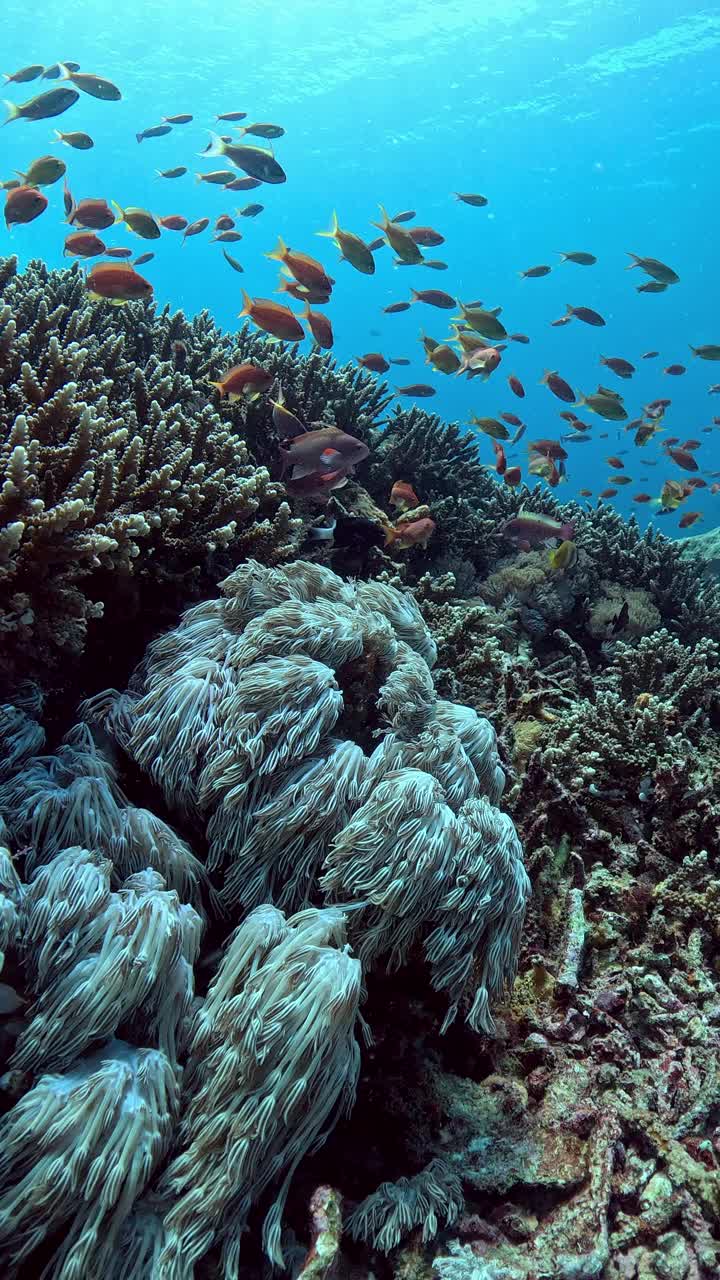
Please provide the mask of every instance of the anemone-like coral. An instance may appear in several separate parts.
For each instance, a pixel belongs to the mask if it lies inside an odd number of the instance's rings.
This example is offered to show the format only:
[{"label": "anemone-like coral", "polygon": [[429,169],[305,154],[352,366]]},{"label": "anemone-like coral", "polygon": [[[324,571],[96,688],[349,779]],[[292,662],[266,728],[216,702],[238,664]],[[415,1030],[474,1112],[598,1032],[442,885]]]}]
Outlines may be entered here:
[{"label": "anemone-like coral", "polygon": [[403,1178],[394,1183],[385,1182],[371,1195],[355,1207],[347,1222],[348,1231],[356,1238],[367,1241],[383,1252],[389,1252],[416,1227],[421,1229],[423,1242],[434,1238],[441,1226],[448,1227],[456,1220],[464,1204],[462,1180],[458,1172],[438,1157],[413,1178]]},{"label": "anemone-like coral", "polygon": [[44,1074],[0,1122],[0,1249],[8,1279],[30,1273],[20,1269],[44,1241],[62,1231],[62,1241],[51,1263],[52,1280],[74,1280],[109,1273],[120,1228],[132,1203],[145,1188],[168,1148],[179,1105],[179,1087],[171,1063],[160,1050],[135,1048],[114,1039],[94,1054],[76,1061],[64,1075]]},{"label": "anemone-like coral", "polygon": [[[126,610],[133,595],[147,601],[162,588],[172,600],[172,589],[213,580],[213,563],[222,552],[238,560],[252,545],[271,562],[293,554],[299,529],[267,469],[252,464],[244,441],[232,422],[213,409],[208,388],[198,378],[207,362],[224,358],[215,348],[220,336],[201,321],[192,328],[183,320],[133,304],[122,321],[115,310],[88,302],[79,270],[52,273],[35,263],[21,276],[15,275],[12,261],[6,265],[0,324],[0,627],[5,637],[4,651],[22,673],[84,650],[88,625],[116,600],[120,583]],[[204,344],[206,355],[177,362],[177,344],[189,328],[192,336],[184,345]]]},{"label": "anemone-like coral", "polygon": [[283,1181],[264,1222],[264,1245],[269,1258],[281,1266],[280,1227],[284,1203],[293,1171],[305,1153],[320,1146],[339,1114],[353,1104],[360,1062],[355,1032],[362,981],[360,963],[349,955],[344,944],[344,916],[342,911],[309,909],[287,920],[275,908],[263,907],[250,914],[230,940],[223,961],[188,1034],[188,1060],[184,1084],[185,1103],[174,1156],[154,1192],[152,1202],[163,1207],[163,1245],[156,1274],[164,1280],[191,1280],[196,1262],[220,1236],[227,1274],[234,1273],[249,1209],[269,1184]]},{"label": "anemone-like coral", "polygon": [[227,910],[250,909],[270,899],[293,911],[324,891],[333,901],[357,904],[348,925],[351,939],[366,964],[394,967],[405,962],[414,943],[422,943],[434,987],[448,993],[447,1026],[467,992],[470,1024],[491,1029],[489,1002],[511,977],[528,890],[520,849],[512,824],[496,807],[503,785],[492,727],[475,712],[437,699],[430,669],[436,650],[412,597],[381,583],[349,585],[321,566],[299,561],[282,570],[266,570],[254,562],[240,568],[221,585],[225,598],[190,609],[177,629],[156,641],[126,696],[104,696],[88,708],[163,791],[168,808],[194,823],[208,841],[208,868],[223,875],[221,898]]}]

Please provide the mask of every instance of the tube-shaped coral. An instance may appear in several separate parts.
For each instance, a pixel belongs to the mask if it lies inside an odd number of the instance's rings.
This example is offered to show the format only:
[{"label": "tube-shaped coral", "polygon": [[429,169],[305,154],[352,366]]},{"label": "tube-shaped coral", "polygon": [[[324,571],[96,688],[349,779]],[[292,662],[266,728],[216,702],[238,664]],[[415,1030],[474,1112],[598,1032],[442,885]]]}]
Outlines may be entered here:
[{"label": "tube-shaped coral", "polygon": [[98,750],[87,726],[81,724],[72,729],[54,755],[36,757],[0,787],[0,808],[15,839],[29,847],[25,865],[29,870],[70,846],[105,850],[111,834],[118,826],[125,799],[116,781],[115,771],[110,763]]},{"label": "tube-shaped coral", "polygon": [[370,1242],[374,1248],[388,1252],[397,1246],[414,1228],[422,1227],[422,1243],[432,1240],[440,1228],[449,1226],[456,1220],[464,1204],[462,1180],[458,1171],[440,1158],[436,1158],[424,1169],[412,1178],[401,1178],[396,1182],[383,1182],[377,1190],[356,1206],[346,1223],[347,1229],[354,1238]]},{"label": "tube-shaped coral", "polygon": [[18,940],[18,911],[21,894],[21,884],[13,863],[10,851],[4,844],[4,826],[0,818],[0,972],[2,972],[6,952],[11,944]]},{"label": "tube-shaped coral", "polygon": [[468,1019],[471,1026],[490,1032],[494,1029],[487,1002],[514,978],[517,945],[529,891],[520,845],[510,819],[482,798],[467,801],[457,817],[445,802],[441,784],[422,770],[404,768],[386,777],[332,843],[320,884],[334,899],[360,908],[351,914],[351,938],[364,965],[371,966],[381,959],[389,971],[403,965],[414,942],[422,938],[434,988],[447,991],[451,1002],[442,1028],[446,1030],[456,1015],[459,1001],[468,991],[477,953],[483,956]]},{"label": "tube-shaped coral", "polygon": [[165,1242],[156,1272],[157,1280],[191,1280],[195,1264],[218,1238],[222,1241],[226,1276],[236,1274],[240,1239],[250,1207],[270,1183],[280,1184],[264,1225],[264,1246],[273,1263],[283,1265],[279,1242],[283,1208],[293,1173],[302,1156],[322,1144],[341,1111],[353,1101],[359,1068],[359,1051],[354,1035],[361,985],[361,969],[344,944],[344,915],[335,909],[307,910],[287,920],[277,910],[261,906],[233,934],[219,970],[189,1033],[189,1057],[184,1086],[185,1107],[178,1135],[179,1151],[161,1178],[154,1201],[168,1205],[164,1217]]},{"label": "tube-shaped coral", "polygon": [[96,1041],[113,1036],[130,1014],[174,1063],[178,1029],[188,1013],[193,994],[192,963],[198,953],[202,922],[191,906],[181,905],[176,892],[165,892],[163,879],[151,869],[129,878],[118,893],[109,892],[110,863],[82,850],[70,850],[38,870],[22,903],[22,936],[38,999],[29,1011],[30,1021],[18,1041],[11,1064],[20,1070],[63,1069]]},{"label": "tube-shaped coral", "polygon": [[166,1056],[157,1050],[132,1048],[121,1041],[112,1041],[96,1053],[75,1063],[66,1075],[42,1075],[33,1088],[0,1120],[0,1248],[5,1259],[4,1275],[10,1280],[43,1240],[63,1229],[63,1241],[47,1273],[54,1280],[80,1280],[107,1274],[119,1230],[136,1197],[142,1193],[167,1150],[178,1110],[179,1092],[175,1074]]},{"label": "tube-shaped coral", "polygon": [[[415,940],[427,945],[434,986],[449,991],[449,1021],[468,987],[475,960],[485,974],[470,1023],[491,1028],[486,999],[512,976],[519,926],[527,892],[519,844],[510,821],[493,809],[504,784],[493,727],[472,709],[437,699],[430,668],[436,650],[414,600],[386,584],[348,584],[320,566],[298,561],[284,569],[267,570],[252,562],[239,568],[221,585],[225,596],[188,611],[177,628],[152,644],[127,696],[94,700],[106,727],[163,789],[169,806],[204,826],[210,871],[224,874],[221,896],[227,909],[251,908],[268,899],[292,911],[327,894],[333,902],[353,902],[352,937],[365,963],[404,964]],[[444,895],[461,891],[463,910],[453,956],[446,949]],[[485,798],[481,839],[464,807]],[[512,912],[504,934],[503,911]]]}]

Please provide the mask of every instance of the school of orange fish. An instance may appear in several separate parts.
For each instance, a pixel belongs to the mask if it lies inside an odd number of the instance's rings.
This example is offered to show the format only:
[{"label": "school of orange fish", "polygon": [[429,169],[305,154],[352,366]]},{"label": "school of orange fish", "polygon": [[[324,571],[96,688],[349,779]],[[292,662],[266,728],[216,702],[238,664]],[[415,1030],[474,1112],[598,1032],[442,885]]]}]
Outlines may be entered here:
[{"label": "school of orange fish", "polygon": [[[63,159],[48,154],[33,161],[18,178],[4,181],[6,227],[31,223],[49,207],[43,188],[64,179],[65,256],[99,260],[88,270],[86,281],[89,297],[116,305],[152,297],[154,287],[137,269],[154,259],[152,250],[133,258],[131,248],[107,247],[99,234],[121,222],[142,241],[158,241],[166,231],[193,238],[210,228],[209,216],[191,222],[179,213],[158,218],[145,208],[111,206],[104,198],[73,199]],[[592,394],[580,394],[554,369],[541,379],[550,393],[568,407],[559,412],[568,434],[529,441],[527,473],[554,488],[566,477],[567,445],[590,440],[590,425],[574,411],[578,407],[609,422],[622,423],[637,450],[657,439],[664,463],[690,475],[663,479],[658,495],[639,490],[632,499],[639,504],[654,504],[662,515],[680,510],[678,525],[684,531],[701,519],[700,512],[684,509],[695,490],[709,486],[711,494],[720,493],[719,470],[702,475],[695,455],[702,441],[662,435],[670,397],[649,402],[632,421],[619,392],[600,384]],[[362,442],[332,426],[310,429],[285,405],[281,387],[272,399],[273,379],[260,365],[249,362],[230,368],[213,386],[220,397],[235,400],[269,396],[286,486],[291,494],[322,500],[345,483],[369,450]],[[399,314],[418,302],[441,311],[458,311],[443,342],[422,335],[426,361],[438,374],[487,380],[497,374],[509,342],[528,344],[528,335],[506,332],[499,307],[485,307],[482,301],[461,302],[444,289],[410,289],[411,298],[383,307],[383,314]],[[321,349],[332,349],[334,338],[330,317],[316,308],[330,304],[334,281],[320,261],[279,241],[267,257],[280,262],[279,292],[305,305],[299,316],[285,303],[243,294],[241,314],[274,339],[295,344],[309,337]],[[270,141],[283,137],[284,127],[266,122],[245,123],[247,112],[233,110],[216,117],[218,129],[234,125],[237,137],[214,133],[202,156],[220,161],[224,167],[195,175],[197,180],[235,193],[286,181],[286,174],[271,149],[247,141],[248,136]],[[421,266],[438,271],[446,269],[444,261],[425,257],[422,250],[440,246],[445,238],[432,227],[414,225],[415,212],[408,209],[390,217],[380,205],[379,236],[369,242],[339,225],[336,213],[329,230],[317,233],[336,242],[341,260],[365,275],[375,274],[375,254],[386,245],[394,252],[397,265]],[[84,93],[108,103],[122,98],[119,88],[107,78],[82,72],[77,63],[57,63],[47,67],[34,63],[5,78],[17,86],[42,78],[59,83],[22,103],[7,102],[8,120],[45,121],[65,113]],[[436,525],[408,482],[395,483],[389,499],[398,514],[387,525],[387,542],[398,549],[426,545]],[[520,416],[506,411],[497,417],[472,417],[469,425],[491,439],[499,482],[516,489],[523,481],[523,467],[508,464],[505,444],[516,445],[528,429]],[[554,568],[562,570],[573,561],[572,527],[523,511],[503,532],[520,547],[560,539],[550,558]],[[678,274],[663,261],[630,253],[631,264],[645,273],[638,292],[659,294],[678,283]],[[605,460],[612,473],[598,494],[581,488],[580,497],[611,500],[623,485],[632,485],[620,450]],[[212,240],[220,244],[228,266],[240,274],[245,269],[226,248],[243,238],[230,214],[214,218]],[[164,116],[160,122],[135,134],[138,143],[164,135],[193,121],[191,113]],[[565,314],[549,322],[554,328],[575,322],[603,327],[605,319],[590,307],[569,305]],[[362,367],[380,375],[411,360],[369,352],[357,358]],[[623,356],[602,357],[599,363],[620,380],[631,380],[637,368]],[[71,149],[88,150],[95,144],[88,133],[55,131],[56,139]],[[396,395],[416,399],[434,396],[436,387],[419,382],[396,388]],[[590,252],[562,252],[561,261],[592,268],[598,259]],[[720,344],[710,343],[690,348],[695,358],[720,362]],[[456,199],[472,207],[483,208],[489,201],[479,193],[455,192]],[[542,278],[553,269],[542,263],[518,273],[525,279]],[[519,378],[510,373],[506,386],[519,401],[526,392]],[[170,182],[188,174],[186,165],[156,172]],[[264,207],[254,202],[237,211],[237,217],[256,217]],[[671,378],[686,373],[683,364],[670,364],[662,372]],[[720,423],[718,416],[702,432],[711,433]],[[642,360],[657,359],[658,351],[646,351]],[[643,465],[654,466],[661,460],[643,457]],[[709,386],[709,394],[720,393],[720,383]]]}]

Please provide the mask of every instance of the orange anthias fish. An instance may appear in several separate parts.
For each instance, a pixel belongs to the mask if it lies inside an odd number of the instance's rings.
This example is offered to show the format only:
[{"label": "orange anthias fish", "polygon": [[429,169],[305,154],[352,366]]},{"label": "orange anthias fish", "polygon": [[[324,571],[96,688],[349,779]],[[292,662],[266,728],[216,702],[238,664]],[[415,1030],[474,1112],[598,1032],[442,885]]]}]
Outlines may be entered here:
[{"label": "orange anthias fish", "polygon": [[92,232],[82,231],[76,231],[67,236],[64,243],[64,256],[70,256],[86,258],[102,255],[106,252],[106,247],[103,241]]},{"label": "orange anthias fish", "polygon": [[358,364],[372,372],[381,373],[387,372],[390,367],[389,361],[380,353],[376,352],[370,352],[360,357],[356,357]]},{"label": "orange anthias fish", "polygon": [[507,462],[505,452],[501,444],[496,439],[492,439],[491,442],[495,453],[496,463],[496,471],[498,475],[504,475],[507,470]]},{"label": "orange anthias fish", "polygon": [[230,368],[218,381],[209,380],[209,384],[217,389],[221,399],[227,398],[231,403],[240,399],[255,400],[272,385],[273,375],[250,361]]},{"label": "orange anthias fish", "polygon": [[667,449],[667,454],[679,466],[683,469],[691,472],[699,470],[698,464],[692,453],[682,448]]},{"label": "orange anthias fish", "polygon": [[106,300],[115,305],[121,305],[129,301],[149,299],[153,292],[153,286],[130,265],[124,262],[103,262],[95,265],[88,274],[86,284],[90,297],[96,300]]},{"label": "orange anthias fish", "polygon": [[158,222],[161,227],[168,230],[179,231],[184,231],[188,226],[188,219],[180,215],[166,215],[168,216],[158,218]]},{"label": "orange anthias fish", "polygon": [[435,532],[436,522],[429,517],[423,517],[415,521],[389,527],[386,532],[386,545],[394,549],[408,549],[415,546],[426,547],[429,540]]},{"label": "orange anthias fish", "polygon": [[6,227],[30,223],[44,212],[48,205],[48,198],[35,187],[21,185],[7,192],[4,213]]},{"label": "orange anthias fish", "polygon": [[105,230],[115,223],[115,215],[106,200],[88,198],[72,204],[66,221],[78,228],[94,230]]},{"label": "orange anthias fish", "polygon": [[279,339],[290,342],[296,342],[304,339],[305,333],[298,319],[288,307],[263,298],[252,299],[243,291],[243,309],[239,314],[240,318],[247,316],[262,330]]},{"label": "orange anthias fish", "polygon": [[334,336],[330,319],[323,314],[310,308],[309,304],[306,300],[305,309],[302,313],[302,318],[307,321],[309,328],[316,343],[323,349],[331,349],[334,343]]},{"label": "orange anthias fish", "polygon": [[681,518],[679,522],[679,528],[684,529],[690,527],[698,521],[702,519],[702,513],[696,511],[694,512],[686,512]]},{"label": "orange anthias fish", "polygon": [[402,512],[413,509],[420,505],[420,501],[412,487],[408,482],[402,481],[396,481],[392,487],[389,500],[391,505],[397,508]]},{"label": "orange anthias fish", "polygon": [[291,249],[285,245],[282,237],[278,237],[278,244],[275,250],[267,254],[268,258],[279,261],[284,265],[297,282],[318,291],[330,293],[334,281],[326,273],[322,264],[310,256]]}]

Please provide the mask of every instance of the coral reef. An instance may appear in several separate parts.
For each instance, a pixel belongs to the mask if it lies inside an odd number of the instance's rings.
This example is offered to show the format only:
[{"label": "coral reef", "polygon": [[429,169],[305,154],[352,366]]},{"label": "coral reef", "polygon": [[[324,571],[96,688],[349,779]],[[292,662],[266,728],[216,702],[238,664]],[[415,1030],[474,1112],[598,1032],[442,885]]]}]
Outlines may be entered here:
[{"label": "coral reef", "polygon": [[[7,657],[0,700],[0,1102],[0,1255],[10,1280],[43,1273],[56,1280],[103,1274],[109,1280],[254,1280],[281,1266],[303,1280],[591,1280],[714,1280],[720,1269],[720,1004],[718,1000],[720,873],[720,610],[715,533],[674,542],[602,505],[560,504],[550,490],[509,489],[482,460],[483,441],[416,408],[391,410],[385,384],[316,350],[308,358],[247,330],[226,336],[210,320],[133,304],[118,310],[88,304],[79,271],[50,272],[35,262],[22,277],[1,260],[0,363],[0,623]],[[325,503],[287,496],[276,474],[278,442],[268,398],[220,405],[207,384],[242,359],[260,362],[303,423],[335,424],[370,448],[356,476]],[[521,506],[573,525],[577,557],[558,569],[544,547],[521,551],[501,531]],[[390,488],[407,481],[437,526],[426,547],[386,544]],[[109,673],[101,679],[87,655],[121,636]],[[42,704],[56,681],[70,686],[64,718]]]},{"label": "coral reef", "polygon": [[[469,1030],[493,1034],[490,1005],[512,982],[529,886],[511,819],[496,807],[504,786],[491,725],[470,709],[438,698],[431,678],[436,648],[413,597],[382,582],[347,584],[327,569],[302,560],[277,570],[249,561],[222,583],[223,596],[192,608],[176,628],[155,640],[125,695],[109,691],[85,703],[85,717],[51,755],[31,755],[43,736],[11,702],[1,716],[14,766],[0,786],[0,810],[25,867],[20,879],[5,854],[0,902],[10,1006],[24,1012],[6,1027],[5,1114],[0,1124],[0,1249],[12,1278],[42,1260],[59,1280],[100,1270],[111,1279],[191,1280],[203,1259],[215,1257],[221,1276],[243,1275],[239,1244],[258,1203],[265,1198],[262,1248],[274,1265],[283,1266],[285,1205],[297,1165],[322,1145],[355,1098],[360,1064],[360,1000],[366,983],[377,976],[390,989],[395,971],[412,972],[447,1031],[460,1011]],[[380,1188],[356,1213],[357,1232],[390,1248],[418,1224],[427,1240],[459,1214],[463,1197],[456,1170],[432,1159],[423,1173]],[[62,1196],[32,1195],[36,1175],[46,1188],[65,1161],[74,1170]],[[315,1247],[338,1252],[338,1208],[324,1230],[318,1217]],[[131,803],[129,793],[154,801],[151,809]],[[154,813],[156,802],[183,834]],[[102,1197],[92,1195],[98,1178],[106,1180]]]},{"label": "coral reef", "polygon": [[190,325],[182,317],[133,304],[121,312],[88,301],[80,271],[50,272],[35,262],[19,277],[11,259],[3,264],[4,285],[0,324],[0,614],[5,654],[21,671],[36,670],[83,652],[89,624],[111,606],[137,609],[163,591],[169,599],[215,583],[214,560],[225,551],[236,562],[252,548],[271,563],[293,554],[300,530],[266,468],[255,466],[234,423],[214,410],[202,379],[224,356],[225,342],[203,316]]}]

